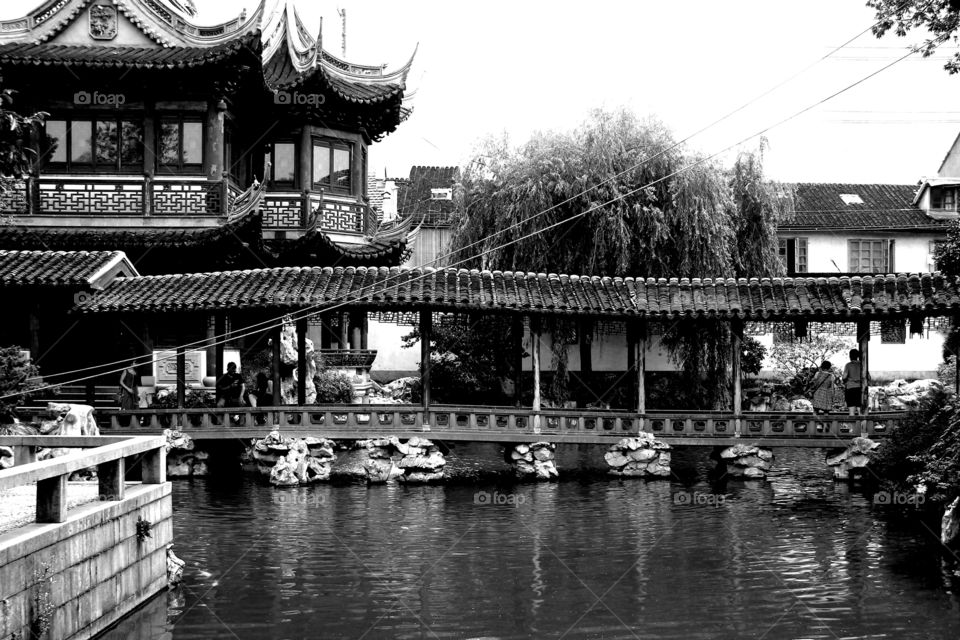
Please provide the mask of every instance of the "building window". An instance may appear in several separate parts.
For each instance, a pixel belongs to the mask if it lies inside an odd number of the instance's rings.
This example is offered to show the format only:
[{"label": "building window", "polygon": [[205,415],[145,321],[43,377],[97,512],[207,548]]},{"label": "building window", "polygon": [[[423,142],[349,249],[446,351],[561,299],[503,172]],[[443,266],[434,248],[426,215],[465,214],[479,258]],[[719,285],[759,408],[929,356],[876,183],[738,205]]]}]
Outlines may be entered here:
[{"label": "building window", "polygon": [[296,178],[296,145],[292,142],[277,142],[272,144],[266,158],[270,165],[267,178],[270,183],[276,186],[294,187]]},{"label": "building window", "polygon": [[808,273],[808,238],[781,238],[779,241],[779,256],[781,261],[785,266],[787,275],[792,276],[801,273]]},{"label": "building window", "polygon": [[115,172],[139,172],[143,170],[143,126],[141,122],[119,118],[101,119],[48,120],[45,124],[46,136],[46,160],[53,168],[70,171]]},{"label": "building window", "polygon": [[848,240],[849,256],[848,271],[855,273],[890,273],[893,269],[893,240]]},{"label": "building window", "polygon": [[202,172],[203,154],[203,125],[201,121],[190,120],[179,117],[165,117],[160,120],[158,132],[158,139],[157,152],[161,171],[183,173]]},{"label": "building window", "polygon": [[954,187],[941,187],[931,189],[931,208],[952,211],[957,211],[956,190]]},{"label": "building window", "polygon": [[351,193],[351,148],[347,144],[330,141],[315,141],[313,148],[313,167],[312,178],[314,188],[322,188],[341,193]]}]

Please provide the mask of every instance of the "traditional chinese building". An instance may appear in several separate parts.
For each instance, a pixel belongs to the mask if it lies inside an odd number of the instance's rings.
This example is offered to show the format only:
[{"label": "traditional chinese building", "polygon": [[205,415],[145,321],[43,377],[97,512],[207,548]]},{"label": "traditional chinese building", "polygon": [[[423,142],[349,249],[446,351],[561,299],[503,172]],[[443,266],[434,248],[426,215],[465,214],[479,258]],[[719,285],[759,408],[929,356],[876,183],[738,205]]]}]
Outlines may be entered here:
[{"label": "traditional chinese building", "polygon": [[45,131],[31,142],[35,163],[27,179],[7,185],[0,204],[15,223],[0,229],[0,249],[124,250],[142,274],[290,265],[398,265],[408,253],[413,239],[407,225],[382,226],[369,205],[366,179],[369,147],[397,128],[411,110],[405,99],[409,62],[394,71],[346,62],[324,51],[319,34],[308,33],[291,0],[264,0],[252,13],[215,26],[197,26],[165,0],[50,0],[25,17],[0,23],[0,66],[5,88],[17,90],[16,107],[23,112],[47,111]]}]

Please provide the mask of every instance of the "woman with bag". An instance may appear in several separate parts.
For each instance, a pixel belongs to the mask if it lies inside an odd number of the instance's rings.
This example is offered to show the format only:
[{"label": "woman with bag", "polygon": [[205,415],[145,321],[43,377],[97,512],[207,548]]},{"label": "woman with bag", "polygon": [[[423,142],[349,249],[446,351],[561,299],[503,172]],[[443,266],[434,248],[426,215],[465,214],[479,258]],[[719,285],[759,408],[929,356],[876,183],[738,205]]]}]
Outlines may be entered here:
[{"label": "woman with bag", "polygon": [[813,392],[813,406],[816,413],[819,414],[826,413],[833,409],[834,383],[834,377],[831,371],[833,365],[828,361],[824,361],[810,383],[810,387]]}]

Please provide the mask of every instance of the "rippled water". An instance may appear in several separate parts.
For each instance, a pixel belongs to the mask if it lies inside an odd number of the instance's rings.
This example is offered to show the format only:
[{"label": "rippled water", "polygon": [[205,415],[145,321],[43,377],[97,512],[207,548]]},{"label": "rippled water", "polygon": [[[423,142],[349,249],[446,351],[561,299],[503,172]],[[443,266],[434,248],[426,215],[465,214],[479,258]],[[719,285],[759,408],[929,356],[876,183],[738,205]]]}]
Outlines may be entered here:
[{"label": "rippled water", "polygon": [[[174,482],[176,552],[188,562],[181,592],[159,597],[105,637],[112,638],[630,638],[960,638],[960,600],[955,569],[924,524],[873,508],[864,497],[830,481],[820,451],[777,449],[779,470],[767,482],[733,482],[714,488],[707,481],[707,449],[683,449],[674,454],[674,468],[685,481],[619,481],[589,474],[554,484],[497,484],[490,480],[431,487],[375,486],[353,483],[279,491],[248,477]],[[458,470],[503,467],[495,446],[471,445],[452,455]],[[567,448],[560,456],[562,473],[596,464],[599,448]]]}]

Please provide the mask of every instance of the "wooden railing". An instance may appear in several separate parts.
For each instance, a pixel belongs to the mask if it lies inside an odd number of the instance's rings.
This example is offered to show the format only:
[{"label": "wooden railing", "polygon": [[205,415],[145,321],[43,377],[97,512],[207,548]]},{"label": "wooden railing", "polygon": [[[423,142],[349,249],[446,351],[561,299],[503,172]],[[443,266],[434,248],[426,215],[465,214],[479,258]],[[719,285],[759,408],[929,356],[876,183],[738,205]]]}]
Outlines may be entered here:
[{"label": "wooden railing", "polygon": [[[64,522],[67,514],[67,480],[71,473],[97,466],[100,501],[121,501],[124,496],[124,482],[127,458],[143,454],[140,466],[143,484],[161,484],[166,481],[165,438],[154,436],[0,436],[0,446],[14,447],[15,467],[0,471],[0,491],[37,482],[36,521],[42,523]],[[36,447],[82,447],[88,449],[43,461],[36,462]]]},{"label": "wooden railing", "polygon": [[466,406],[433,406],[426,410],[418,405],[330,405],[244,408],[140,410],[99,412],[105,420],[104,428],[133,432],[154,432],[166,428],[202,431],[241,428],[278,428],[312,431],[331,437],[368,437],[372,434],[390,435],[394,433],[429,432],[440,437],[443,433],[476,434],[484,439],[494,439],[497,434],[527,434],[548,439],[550,435],[621,438],[644,430],[664,439],[689,438],[821,439],[834,437],[847,439],[861,435],[880,438],[909,414],[902,412],[879,412],[860,417],[837,414],[827,415],[750,412],[738,417],[728,412],[649,412],[642,414],[604,410],[572,409],[546,409],[536,413],[527,408]]}]

